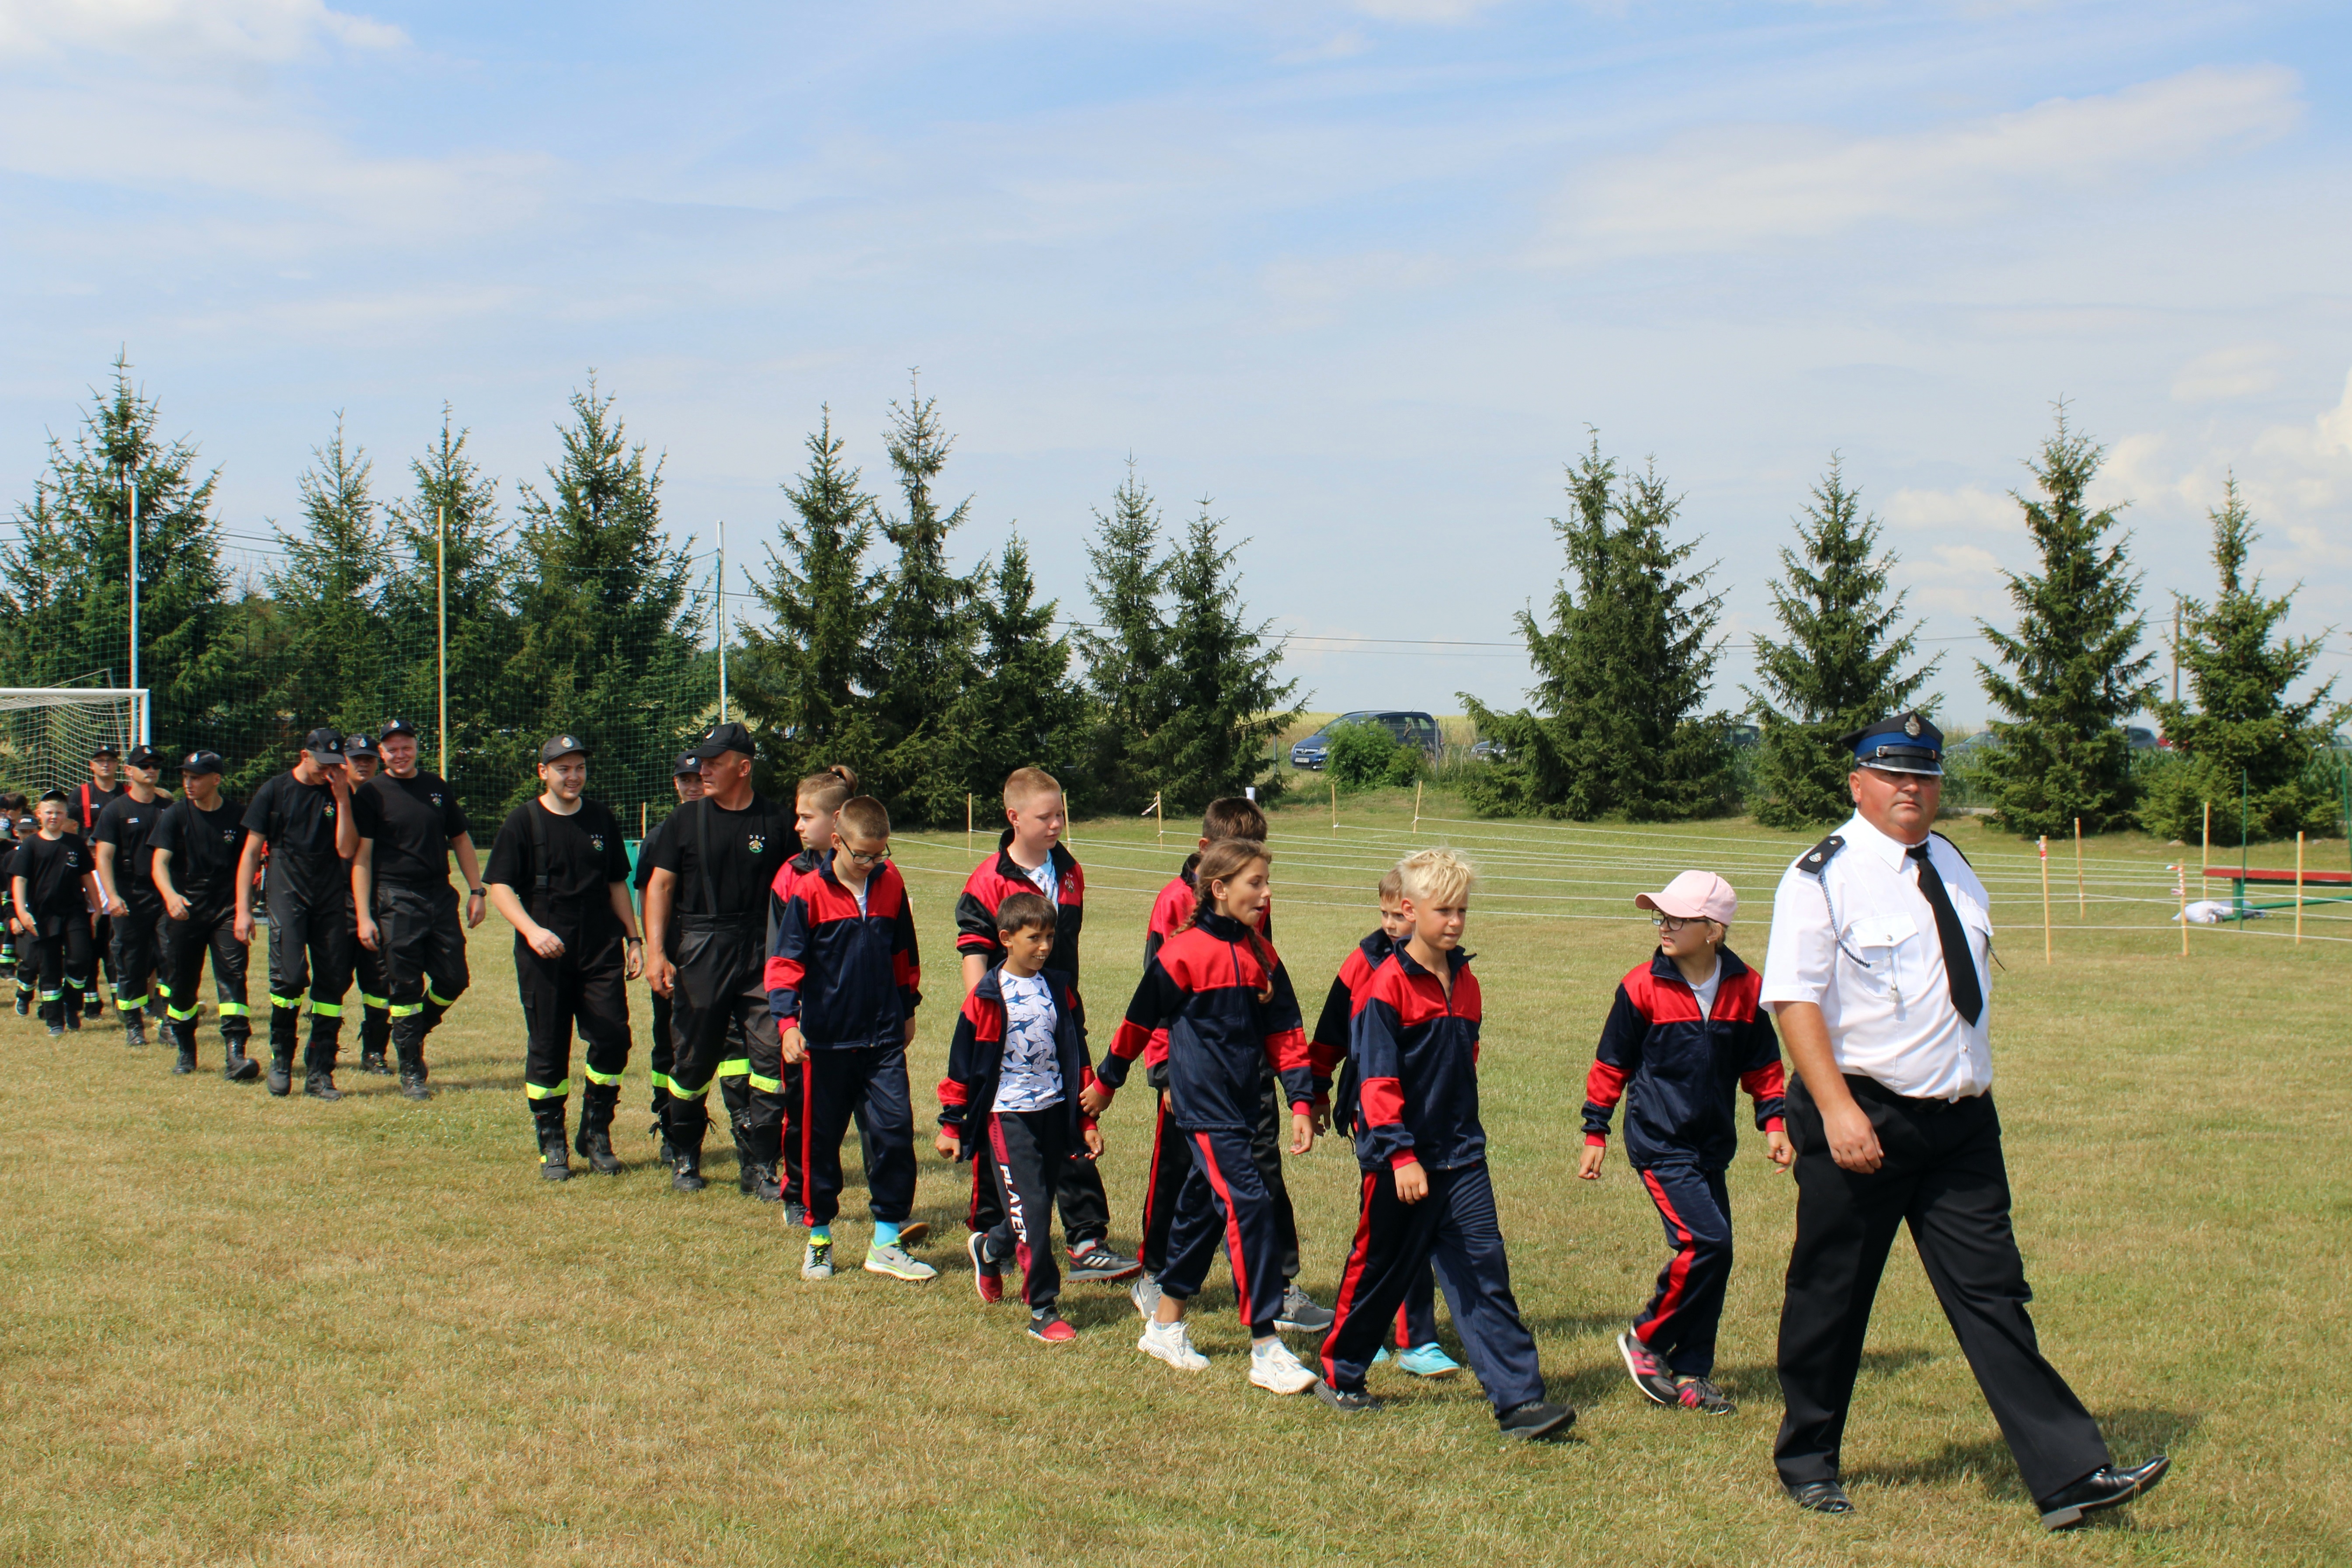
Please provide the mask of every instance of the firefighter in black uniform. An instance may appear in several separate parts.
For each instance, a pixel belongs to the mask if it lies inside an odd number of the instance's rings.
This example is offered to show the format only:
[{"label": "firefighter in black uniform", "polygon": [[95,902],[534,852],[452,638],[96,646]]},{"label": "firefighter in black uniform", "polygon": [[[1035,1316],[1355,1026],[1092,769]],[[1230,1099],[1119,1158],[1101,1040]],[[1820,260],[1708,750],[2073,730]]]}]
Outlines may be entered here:
[{"label": "firefighter in black uniform", "polygon": [[[361,1005],[359,1071],[382,1075],[391,1072],[386,1058],[392,1031],[383,952],[360,944],[358,928],[359,905],[355,898],[347,900],[355,983]],[[355,802],[362,787],[378,773],[382,759],[372,738],[364,733],[351,733],[343,738],[347,779]],[[346,860],[347,881],[351,864]]]},{"label": "firefighter in black uniform", "polygon": [[165,1028],[179,1051],[175,1072],[194,1072],[196,1061],[197,984],[209,950],[225,1052],[222,1077],[231,1082],[249,1082],[259,1076],[260,1068],[247,1053],[251,1033],[247,976],[248,949],[235,934],[236,871],[247,834],[240,807],[219,794],[223,762],[216,752],[197,751],[181,763],[183,796],[162,811],[151,839],[153,881],[167,915],[163,991],[167,1020]]},{"label": "firefighter in black uniform", "polygon": [[[266,897],[269,925],[270,1064],[267,1084],[273,1096],[289,1094],[299,1011],[307,986],[310,1010],[310,1037],[305,1048],[305,1094],[331,1101],[341,1097],[333,1083],[343,1005],[352,974],[352,937],[346,913],[350,885],[344,860],[358,852],[340,731],[323,728],[310,731],[292,768],[263,783],[244,816],[248,837],[241,851],[235,888],[248,889],[266,844],[270,856]],[[233,931],[238,942],[250,942],[253,921],[250,908],[239,895]]]},{"label": "firefighter in black uniform", "polygon": [[83,838],[69,830],[69,795],[54,788],[42,795],[35,812],[39,831],[21,841],[9,867],[13,900],[24,931],[36,952],[42,1016],[52,1037],[81,1026],[75,1002],[93,971],[92,921],[101,897]]},{"label": "firefighter in black uniform", "polygon": [[[386,770],[357,791],[352,799],[359,841],[352,879],[361,947],[383,952],[394,1046],[403,1093],[413,1100],[429,1099],[424,1040],[469,984],[464,931],[479,925],[486,913],[486,891],[466,816],[446,779],[416,768],[417,731],[404,721],[394,720],[384,727],[377,743]],[[457,896],[446,879],[452,854],[468,887],[461,926]]]},{"label": "firefighter in black uniform", "polygon": [[611,1147],[610,1131],[631,1046],[626,984],[642,971],[645,951],[630,898],[628,858],[620,824],[603,804],[583,798],[589,758],[583,742],[567,733],[546,742],[538,770],[543,794],[509,813],[493,840],[488,872],[491,900],[516,931],[515,966],[528,1036],[524,1091],[533,1117],[544,1180],[568,1180],[565,1124],[574,1026],[584,1042],[583,1110],[574,1148],[599,1173],[614,1174],[622,1168]]},{"label": "firefighter in black uniform", "polygon": [[[667,1165],[674,1157],[666,1135],[666,1109],[670,1097],[670,1070],[674,1056],[670,994],[654,991],[648,1053],[652,1121],[647,1133],[662,1139],[661,1160]],[[678,757],[672,782],[680,805],[701,798],[701,759],[690,752]],[[675,812],[655,826],[646,839],[640,843],[634,873],[634,885],[641,900],[653,869],[653,851],[676,816]],[[675,951],[665,955],[675,959]]]},{"label": "firefighter in black uniform", "polygon": [[163,1007],[150,989],[158,977],[166,916],[151,878],[151,838],[156,822],[168,801],[155,788],[163,759],[144,745],[134,747],[124,760],[129,780],[124,790],[100,810],[90,836],[92,858],[110,922],[115,1005],[130,1047],[147,1045],[146,1020],[152,1015],[161,1026]]},{"label": "firefighter in black uniform", "polygon": [[[673,1154],[673,1188],[691,1193],[707,1185],[700,1171],[709,1089],[725,1058],[736,1051],[745,1065],[743,1107],[731,1111],[746,1165],[738,1184],[765,1203],[784,1201],[777,1167],[781,1155],[784,1085],[780,1040],[765,991],[766,923],[772,881],[797,848],[791,810],[756,794],[751,784],[755,745],[742,724],[715,725],[696,751],[703,764],[703,797],[674,812],[657,848],[646,893],[649,981],[654,991],[671,994],[675,1053],[666,1119]],[[674,927],[676,959],[667,957]]]},{"label": "firefighter in black uniform", "polygon": [[[90,780],[79,787],[68,803],[68,813],[74,815],[79,835],[87,846],[106,806],[127,792],[119,779],[120,755],[113,745],[101,743],[91,754],[88,763]],[[109,984],[119,989],[120,981],[112,951],[110,918],[101,906],[94,927],[95,963],[90,966],[82,1005],[85,1015],[95,1019],[103,1012],[98,976],[102,968]]]}]

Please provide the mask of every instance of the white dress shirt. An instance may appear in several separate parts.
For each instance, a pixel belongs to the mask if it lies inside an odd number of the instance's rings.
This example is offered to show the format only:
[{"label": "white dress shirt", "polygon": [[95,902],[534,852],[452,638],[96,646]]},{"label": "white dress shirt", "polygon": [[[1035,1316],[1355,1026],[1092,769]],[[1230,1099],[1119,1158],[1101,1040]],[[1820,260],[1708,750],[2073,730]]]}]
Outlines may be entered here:
[{"label": "white dress shirt", "polygon": [[1962,1018],[1951,999],[1933,909],[1917,887],[1917,867],[1904,844],[1881,832],[1857,814],[1836,831],[1845,843],[1818,878],[1793,864],[1779,882],[1759,999],[1768,1006],[1807,1001],[1822,1006],[1838,1068],[1907,1097],[1952,1100],[1982,1094],[1991,1088],[1990,952],[1993,929],[1986,889],[1958,851],[1940,837],[1928,838],[1930,864],[1942,879],[1967,935],[1986,1005],[1973,1026]]}]

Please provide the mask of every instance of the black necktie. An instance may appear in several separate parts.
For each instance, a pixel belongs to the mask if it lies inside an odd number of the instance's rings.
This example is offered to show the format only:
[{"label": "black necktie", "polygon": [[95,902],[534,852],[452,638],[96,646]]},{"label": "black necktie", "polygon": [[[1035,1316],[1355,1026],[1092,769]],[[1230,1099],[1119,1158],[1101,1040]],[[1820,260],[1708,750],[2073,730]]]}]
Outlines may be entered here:
[{"label": "black necktie", "polygon": [[1907,856],[1918,863],[1918,886],[1933,910],[1947,974],[1949,995],[1958,1012],[1972,1026],[1981,1016],[1983,1002],[1973,954],[1964,928],[1941,878],[1933,866],[1927,843],[1908,847]]}]

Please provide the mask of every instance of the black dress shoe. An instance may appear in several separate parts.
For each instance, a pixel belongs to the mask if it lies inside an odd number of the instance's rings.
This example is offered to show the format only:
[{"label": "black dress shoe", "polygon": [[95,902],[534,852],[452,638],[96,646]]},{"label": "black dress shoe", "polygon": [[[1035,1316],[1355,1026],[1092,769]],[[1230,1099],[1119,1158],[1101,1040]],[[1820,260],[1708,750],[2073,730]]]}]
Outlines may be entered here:
[{"label": "black dress shoe", "polygon": [[1832,1515],[1844,1515],[1853,1511],[1853,1504],[1837,1480],[1820,1480],[1788,1489],[1789,1497],[1801,1510]]},{"label": "black dress shoe", "polygon": [[2160,1455],[2136,1468],[2121,1471],[2104,1467],[2038,1503],[2043,1526],[2053,1531],[2077,1527],[2092,1512],[2116,1507],[2154,1489],[2169,1468],[2169,1456]]}]

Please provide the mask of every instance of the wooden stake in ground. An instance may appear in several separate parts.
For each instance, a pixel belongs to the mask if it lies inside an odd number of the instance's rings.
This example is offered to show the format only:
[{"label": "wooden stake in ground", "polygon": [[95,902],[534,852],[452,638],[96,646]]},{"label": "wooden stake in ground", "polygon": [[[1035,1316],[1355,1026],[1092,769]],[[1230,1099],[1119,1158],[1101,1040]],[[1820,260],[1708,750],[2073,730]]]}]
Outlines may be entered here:
[{"label": "wooden stake in ground", "polygon": [[2299,946],[2303,936],[2304,879],[2305,834],[2299,829],[2297,836],[2297,849],[2295,884],[2294,942]]},{"label": "wooden stake in ground", "polygon": [[647,824],[649,810],[649,803],[641,801],[640,842],[647,836]]},{"label": "wooden stake in ground", "polygon": [[973,848],[974,823],[974,796],[968,792],[967,798],[967,854],[971,853]]},{"label": "wooden stake in ground", "polygon": [[[2211,804],[2207,800],[2203,805],[2203,819],[2200,842],[2200,879],[2210,868],[2210,848]],[[2200,879],[2200,899],[2202,896],[2202,883]]]},{"label": "wooden stake in ground", "polygon": [[1421,819],[1423,791],[1425,781],[1417,781],[1415,810],[1412,826],[1412,832],[1417,835],[1419,823]]},{"label": "wooden stake in ground", "polygon": [[1331,831],[1336,837],[1338,826],[1337,801],[1336,793],[1336,775],[1329,779],[1331,824]]},{"label": "wooden stake in ground", "polygon": [[1164,789],[1156,792],[1152,811],[1158,820],[1158,840],[1160,847],[1165,848]]},{"label": "wooden stake in ground", "polygon": [[2074,819],[2075,857],[2077,864],[2078,900],[2078,920],[2086,919],[2087,910],[2084,879],[2083,850],[2081,820],[2078,816]]},{"label": "wooden stake in ground", "polygon": [[2045,938],[2045,964],[2054,963],[2052,931],[2047,835],[2038,839],[2041,872],[2042,909]]},{"label": "wooden stake in ground", "polygon": [[2180,929],[2180,955],[2185,959],[2189,954],[2189,921],[2186,915],[2186,873],[2184,861],[2175,865],[2177,876],[2177,895],[2179,905],[2179,919]]}]

